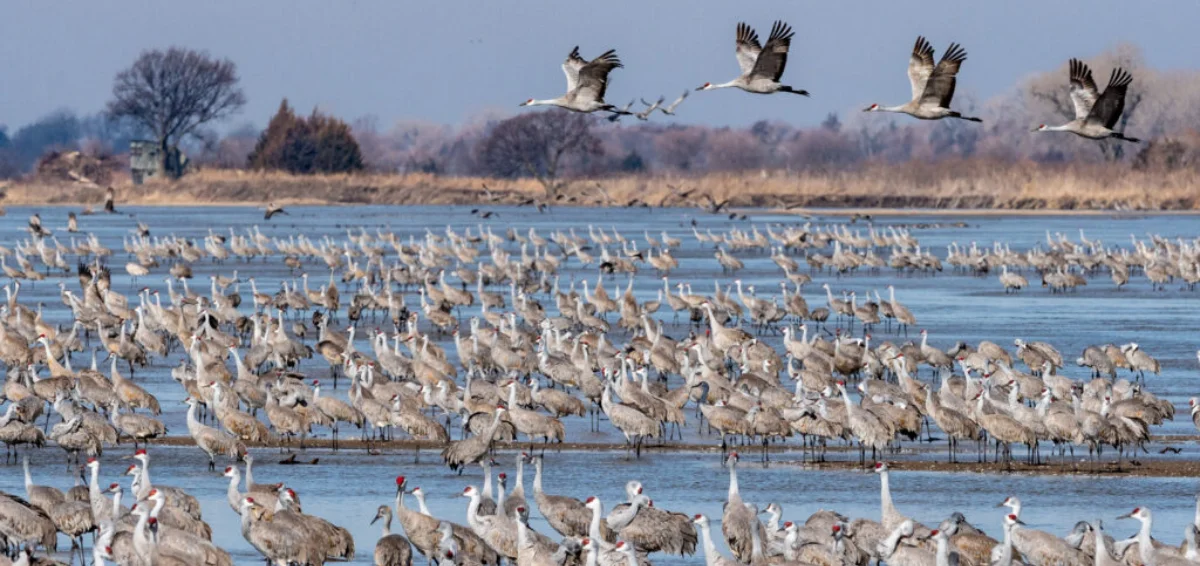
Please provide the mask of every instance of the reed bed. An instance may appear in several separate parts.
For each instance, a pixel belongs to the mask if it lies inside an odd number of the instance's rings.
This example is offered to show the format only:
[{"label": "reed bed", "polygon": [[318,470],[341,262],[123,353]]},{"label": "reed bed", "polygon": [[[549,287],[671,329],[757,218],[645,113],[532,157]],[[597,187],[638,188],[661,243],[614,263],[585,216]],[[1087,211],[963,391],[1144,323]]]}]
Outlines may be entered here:
[{"label": "reed bed", "polygon": [[[874,164],[849,170],[825,171],[762,171],[683,176],[638,175],[575,179],[564,185],[558,199],[548,199],[538,181],[413,174],[353,174],[297,176],[284,173],[234,170],[201,170],[174,182],[154,181],[138,186],[127,183],[117,185],[119,203],[147,205],[259,205],[271,201],[283,204],[383,204],[466,205],[515,204],[533,199],[559,205],[619,206],[647,204],[651,206],[705,206],[708,197],[733,207],[917,208],[1007,210],[1158,210],[1191,211],[1200,207],[1200,171],[1188,168],[1169,171],[1132,169],[1125,165],[1060,165],[1029,162],[989,163],[977,159],[931,163]],[[103,188],[76,183],[25,181],[3,187],[5,205],[70,204],[96,206],[103,200]]]}]

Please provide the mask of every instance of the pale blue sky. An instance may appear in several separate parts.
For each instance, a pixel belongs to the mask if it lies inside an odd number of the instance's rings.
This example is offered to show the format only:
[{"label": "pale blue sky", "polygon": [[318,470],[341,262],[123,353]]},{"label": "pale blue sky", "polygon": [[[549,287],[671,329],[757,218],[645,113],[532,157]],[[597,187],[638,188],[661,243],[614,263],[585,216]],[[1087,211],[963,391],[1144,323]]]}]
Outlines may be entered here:
[{"label": "pale blue sky", "polygon": [[12,129],[60,107],[87,114],[101,109],[110,94],[113,74],[130,64],[141,49],[181,45],[235,60],[249,104],[231,123],[265,123],[284,95],[303,111],[315,105],[348,119],[371,114],[385,127],[402,118],[455,124],[488,109],[518,112],[517,104],[530,97],[548,98],[560,95],[565,83],[558,65],[576,43],[587,58],[614,47],[627,67],[613,72],[608,100],[620,105],[635,97],[673,96],[708,81],[725,82],[738,74],[732,48],[735,23],[743,19],[758,29],[764,41],[774,18],[787,20],[797,31],[784,83],[812,91],[812,99],[781,95],[763,97],[732,91],[693,93],[676,120],[717,125],[744,125],[765,117],[803,124],[817,123],[829,111],[853,111],[874,102],[897,104],[908,100],[905,62],[916,34],[926,34],[940,54],[951,40],[963,43],[970,56],[960,75],[959,92],[983,98],[1005,91],[1033,71],[1054,68],[1071,56],[1089,56],[1123,40],[1140,45],[1152,67],[1187,68],[1198,64],[1200,3],[1194,0],[995,1],[931,0],[905,2],[766,0],[747,2],[699,0],[613,0],[587,3],[561,0],[319,1],[255,0],[165,1],[83,1],[3,0],[0,11],[0,122]]}]

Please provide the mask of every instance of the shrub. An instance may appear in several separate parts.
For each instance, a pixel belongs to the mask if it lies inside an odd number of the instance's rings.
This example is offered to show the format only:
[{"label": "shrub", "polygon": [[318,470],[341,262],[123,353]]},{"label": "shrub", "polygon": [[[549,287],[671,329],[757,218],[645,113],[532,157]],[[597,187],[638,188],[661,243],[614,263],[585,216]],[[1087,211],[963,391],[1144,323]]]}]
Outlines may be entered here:
[{"label": "shrub", "polygon": [[297,117],[285,98],[277,112],[261,135],[247,161],[251,168],[281,170],[301,174],[355,172],[364,168],[361,151],[347,124],[337,118],[325,115],[316,110],[307,118]]}]

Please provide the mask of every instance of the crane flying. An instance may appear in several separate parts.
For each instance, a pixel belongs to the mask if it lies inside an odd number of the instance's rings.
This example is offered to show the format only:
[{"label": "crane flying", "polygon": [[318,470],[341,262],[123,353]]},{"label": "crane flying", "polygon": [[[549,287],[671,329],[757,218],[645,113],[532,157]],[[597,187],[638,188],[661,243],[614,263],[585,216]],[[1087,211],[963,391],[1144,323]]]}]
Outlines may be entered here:
[{"label": "crane flying", "polygon": [[706,83],[695,90],[709,90],[734,87],[756,94],[772,94],[778,92],[787,92],[809,97],[808,91],[781,84],[780,80],[785,69],[791,41],[794,33],[790,26],[782,21],[778,20],[772,25],[772,30],[765,46],[761,45],[756,31],[744,22],[738,24],[735,43],[735,54],[743,74],[729,82],[718,84]]},{"label": "crane flying", "polygon": [[519,106],[551,105],[582,113],[589,113],[603,111],[626,115],[632,114],[627,110],[623,110],[605,102],[604,97],[608,82],[608,75],[612,70],[623,66],[615,51],[611,49],[590,61],[584,60],[580,55],[578,45],[570,53],[564,62],[562,68],[567,80],[567,92],[558,98],[541,100],[530,98]]},{"label": "crane flying", "polygon": [[923,36],[919,36],[914,45],[910,58],[908,71],[912,92],[912,99],[907,103],[896,106],[882,106],[875,103],[863,110],[867,112],[890,112],[907,114],[919,119],[934,120],[950,117],[977,122],[983,122],[981,118],[964,116],[960,113],[949,108],[956,86],[956,76],[967,55],[964,49],[957,43],[951,43],[939,62],[934,66],[934,48]]},{"label": "crane flying", "polygon": [[1090,68],[1079,59],[1070,59],[1069,64],[1070,95],[1075,111],[1075,119],[1065,124],[1058,126],[1041,125],[1033,131],[1067,131],[1086,138],[1098,140],[1112,138],[1138,143],[1139,139],[1125,136],[1122,132],[1112,130],[1121,117],[1128,87],[1132,81],[1132,75],[1122,68],[1118,67],[1112,70],[1108,84],[1104,92],[1099,93]]}]

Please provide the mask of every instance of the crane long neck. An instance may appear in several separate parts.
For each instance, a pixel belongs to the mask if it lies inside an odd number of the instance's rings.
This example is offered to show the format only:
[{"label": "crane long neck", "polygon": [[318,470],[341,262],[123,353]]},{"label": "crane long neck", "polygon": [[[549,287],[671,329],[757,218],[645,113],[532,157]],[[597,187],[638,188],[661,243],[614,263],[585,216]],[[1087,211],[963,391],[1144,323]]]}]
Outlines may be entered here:
[{"label": "crane long neck", "polygon": [[731,463],[730,468],[730,479],[728,492],[728,496],[730,500],[734,499],[736,497],[740,498],[740,493],[736,469]]},{"label": "crane long neck", "polygon": [[493,492],[491,472],[491,466],[486,464],[483,468],[485,474],[481,492],[484,497],[491,497]]},{"label": "crane long neck", "polygon": [[[1151,539],[1152,519],[1148,517],[1141,521],[1141,527],[1137,536],[1139,547],[1144,557],[1148,552],[1153,553],[1153,547]],[[1146,566],[1152,566],[1152,561],[1145,561]]]},{"label": "crane long neck", "polygon": [[949,537],[939,533],[937,537],[936,554],[936,566],[950,566],[949,547]]},{"label": "crane long neck", "polygon": [[241,497],[241,493],[239,491],[238,486],[240,482],[240,474],[235,468],[231,470],[230,481],[227,491],[227,497],[236,502],[240,501]]},{"label": "crane long neck", "polygon": [[701,524],[700,531],[703,542],[706,566],[714,566],[719,563],[720,556],[715,544],[712,539],[709,524]]},{"label": "crane long neck", "polygon": [[588,530],[589,536],[599,545],[603,539],[601,536],[601,516],[603,507],[598,500],[597,503],[593,511]]},{"label": "crane long neck", "polygon": [[389,513],[385,514],[383,518],[382,533],[382,537],[386,537],[390,536],[391,532],[392,515],[389,511]]},{"label": "crane long neck", "polygon": [[895,552],[900,540],[903,536],[903,525],[899,526],[884,540],[882,548],[885,552],[883,553],[885,560]]},{"label": "crane long neck", "polygon": [[881,503],[882,519],[895,514],[895,509],[890,490],[889,473],[886,471],[880,473],[881,485]]},{"label": "crane long neck", "polygon": [[[1105,556],[1108,551],[1107,548],[1107,543],[1103,531],[1098,528],[1098,523],[1094,526],[1095,554],[1097,556]],[[1009,539],[1009,530],[1006,530],[1006,544]]]}]

